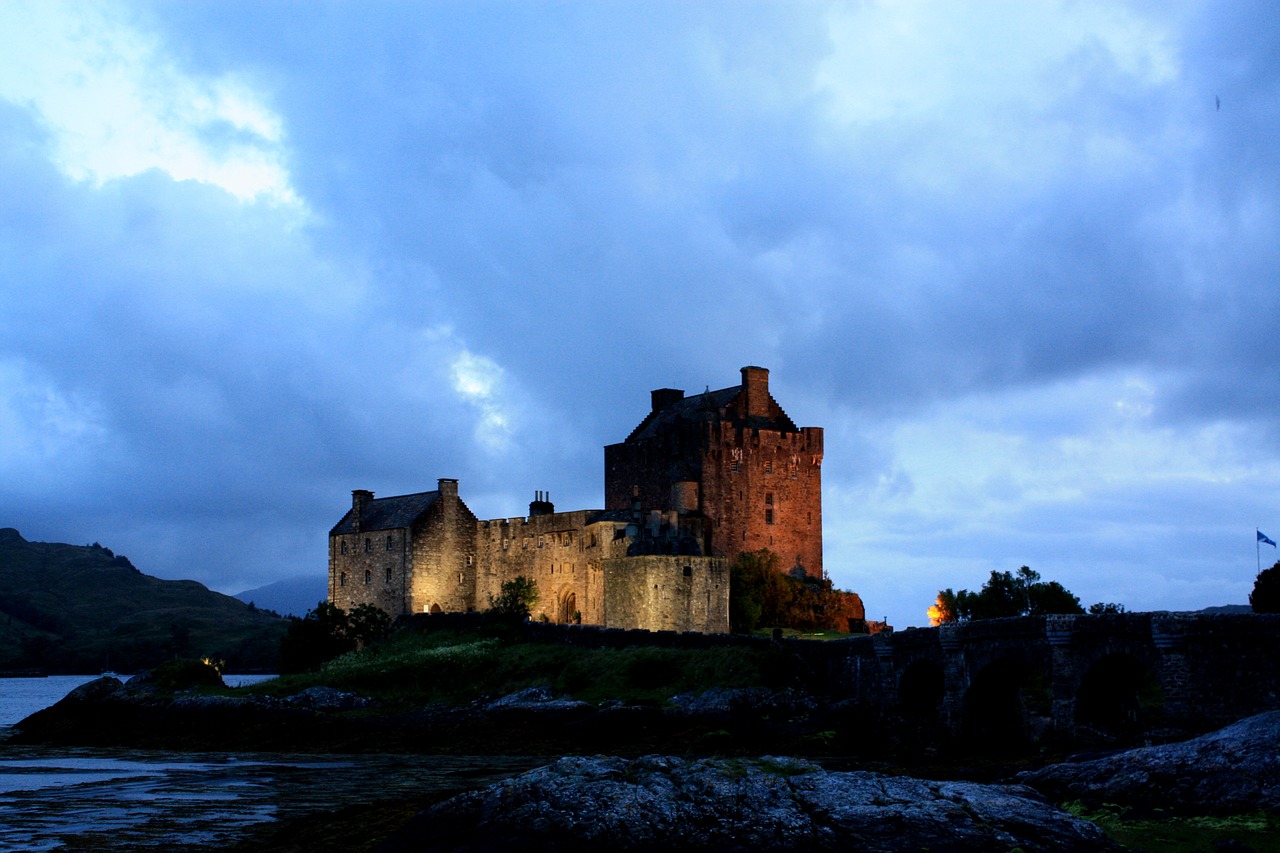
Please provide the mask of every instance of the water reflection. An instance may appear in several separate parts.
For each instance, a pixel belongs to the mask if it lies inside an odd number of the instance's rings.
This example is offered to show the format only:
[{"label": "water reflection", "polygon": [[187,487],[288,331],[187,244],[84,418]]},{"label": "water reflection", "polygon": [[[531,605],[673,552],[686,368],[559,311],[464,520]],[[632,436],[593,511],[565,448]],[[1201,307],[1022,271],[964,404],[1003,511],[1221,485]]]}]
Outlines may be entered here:
[{"label": "water reflection", "polygon": [[233,843],[264,821],[286,819],[358,803],[476,786],[507,777],[544,763],[546,759],[524,757],[330,756],[255,754],[184,754],[104,749],[59,749],[2,745],[0,749],[0,850],[109,849],[160,849],[177,845]]}]

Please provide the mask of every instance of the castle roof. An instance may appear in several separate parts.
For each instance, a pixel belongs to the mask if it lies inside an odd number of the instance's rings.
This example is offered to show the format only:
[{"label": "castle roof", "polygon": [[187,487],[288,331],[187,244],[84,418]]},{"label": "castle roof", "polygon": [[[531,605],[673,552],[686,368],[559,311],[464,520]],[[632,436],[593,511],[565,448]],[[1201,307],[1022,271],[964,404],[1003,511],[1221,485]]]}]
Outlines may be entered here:
[{"label": "castle roof", "polygon": [[730,421],[752,429],[770,429],[785,432],[799,432],[798,428],[786,413],[770,398],[770,414],[766,417],[753,416],[748,417],[732,405],[743,395],[744,385],[730,387],[678,399],[668,403],[661,409],[650,412],[627,438],[626,442],[640,441],[653,438],[683,423],[696,423]]},{"label": "castle roof", "polygon": [[[360,533],[409,527],[439,498],[439,490],[369,500],[365,503],[360,521]],[[354,509],[348,511],[330,532],[330,536],[354,533]]]}]

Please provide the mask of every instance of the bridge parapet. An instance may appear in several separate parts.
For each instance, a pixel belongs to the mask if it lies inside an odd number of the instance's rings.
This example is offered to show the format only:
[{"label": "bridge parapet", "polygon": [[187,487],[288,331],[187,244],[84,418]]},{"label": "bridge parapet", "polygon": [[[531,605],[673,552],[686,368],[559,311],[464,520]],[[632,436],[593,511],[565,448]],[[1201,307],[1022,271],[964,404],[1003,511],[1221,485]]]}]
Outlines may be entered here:
[{"label": "bridge parapet", "polygon": [[979,725],[994,696],[1022,709],[1000,711],[1005,729],[1021,716],[1032,740],[1049,731],[1075,741],[1123,729],[1131,734],[1156,728],[1201,732],[1263,710],[1280,708],[1280,617],[1254,614],[1122,613],[1007,618],[916,629],[827,645],[828,671],[839,676],[828,684],[839,697],[867,703],[889,719],[907,709],[918,716],[923,706],[935,701],[933,723],[958,736]]}]

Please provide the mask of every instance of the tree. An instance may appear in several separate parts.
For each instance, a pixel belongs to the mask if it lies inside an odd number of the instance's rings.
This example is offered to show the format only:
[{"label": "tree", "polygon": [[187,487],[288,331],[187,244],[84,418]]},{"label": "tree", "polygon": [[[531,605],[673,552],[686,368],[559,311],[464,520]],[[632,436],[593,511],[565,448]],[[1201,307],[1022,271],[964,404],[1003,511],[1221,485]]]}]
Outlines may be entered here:
[{"label": "tree", "polygon": [[731,566],[730,585],[730,628],[736,632],[749,632],[761,627],[780,627],[808,631],[831,630],[847,632],[853,629],[851,622],[861,623],[863,611],[860,600],[854,594],[835,589],[829,578],[797,577],[782,572],[780,558],[768,548],[741,553]]},{"label": "tree", "polygon": [[356,641],[351,635],[350,619],[345,611],[329,602],[322,601],[302,618],[291,617],[289,627],[280,647],[282,673],[300,672],[318,668],[322,664],[356,648]]},{"label": "tree", "polygon": [[381,639],[390,633],[391,619],[385,611],[374,605],[367,603],[362,603],[353,608],[348,615],[347,635],[359,649]]},{"label": "tree", "polygon": [[1250,605],[1255,613],[1280,613],[1280,561],[1277,561],[1273,566],[1259,573],[1255,581],[1255,585],[1249,597]]},{"label": "tree", "polygon": [[1122,614],[1126,612],[1126,608],[1123,604],[1107,602],[1097,602],[1090,605],[1087,612],[1092,615],[1115,614]]},{"label": "tree", "polygon": [[777,555],[767,549],[741,553],[730,567],[730,630],[737,632],[749,632],[764,624],[768,624],[767,611],[771,619],[776,614],[778,593],[772,579],[779,575]]},{"label": "tree", "polygon": [[521,621],[528,617],[540,597],[536,582],[524,576],[518,576],[502,583],[497,597],[490,596],[490,613],[500,617]]},{"label": "tree", "polygon": [[1085,612],[1078,598],[1056,581],[1029,584],[1027,591],[1030,615],[1071,614],[1081,614]]},{"label": "tree", "polygon": [[1023,565],[1016,573],[992,571],[989,579],[977,593],[962,589],[957,592],[947,589],[939,591],[935,605],[930,608],[930,618],[941,617],[934,623],[1008,617],[1025,615],[1084,614],[1078,598],[1056,581],[1042,582],[1039,573]]},{"label": "tree", "polygon": [[931,624],[935,626],[959,621],[959,611],[957,595],[952,589],[948,588],[939,591],[934,605],[928,609],[928,614]]}]

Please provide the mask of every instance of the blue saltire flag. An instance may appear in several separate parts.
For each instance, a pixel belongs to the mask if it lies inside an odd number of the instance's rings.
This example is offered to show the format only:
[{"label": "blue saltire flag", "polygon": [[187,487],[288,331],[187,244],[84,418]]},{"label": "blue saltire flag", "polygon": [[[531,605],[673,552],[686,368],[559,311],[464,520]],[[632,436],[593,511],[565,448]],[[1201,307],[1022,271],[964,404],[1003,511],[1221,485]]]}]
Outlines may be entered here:
[{"label": "blue saltire flag", "polygon": [[1257,541],[1259,542],[1268,544],[1276,548],[1276,542],[1264,534],[1259,530],[1257,533]]}]

